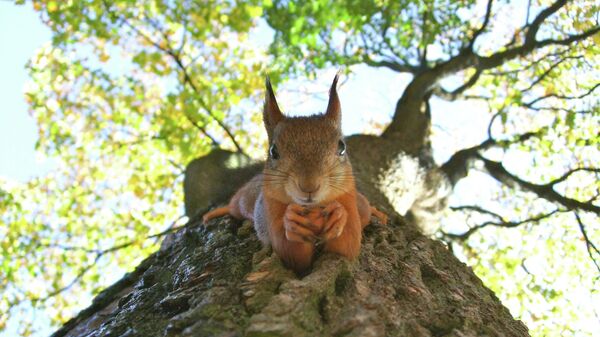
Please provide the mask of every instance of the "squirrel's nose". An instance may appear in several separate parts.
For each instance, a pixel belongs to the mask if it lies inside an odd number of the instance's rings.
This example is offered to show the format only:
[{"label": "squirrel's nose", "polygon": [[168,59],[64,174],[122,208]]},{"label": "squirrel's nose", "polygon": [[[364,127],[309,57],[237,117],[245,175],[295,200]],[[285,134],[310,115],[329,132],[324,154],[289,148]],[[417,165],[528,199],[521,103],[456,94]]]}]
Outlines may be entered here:
[{"label": "squirrel's nose", "polygon": [[308,194],[312,194],[318,191],[320,187],[320,183],[316,182],[312,182],[310,181],[308,182],[299,182],[298,186],[301,191]]}]

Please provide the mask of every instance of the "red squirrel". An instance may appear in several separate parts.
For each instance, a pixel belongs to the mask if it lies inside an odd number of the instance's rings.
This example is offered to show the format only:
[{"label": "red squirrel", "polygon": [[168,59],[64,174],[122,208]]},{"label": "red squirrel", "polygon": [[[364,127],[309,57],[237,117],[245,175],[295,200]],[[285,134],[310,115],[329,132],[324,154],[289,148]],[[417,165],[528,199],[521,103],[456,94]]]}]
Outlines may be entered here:
[{"label": "red squirrel", "polygon": [[237,191],[227,206],[215,209],[205,214],[203,218],[205,223],[212,218],[228,214],[235,218],[253,220],[258,237],[266,245],[270,244],[285,265],[299,274],[305,273],[311,266],[317,242],[322,242],[324,251],[336,253],[350,259],[356,258],[359,254],[363,229],[369,222],[372,213],[385,224],[387,216],[370,205],[367,199],[356,190],[354,178],[341,130],[341,107],[336,88],[338,80],[337,74],[330,89],[326,113],[303,117],[285,117],[278,106],[270,81],[267,76],[263,117],[269,143],[268,158],[263,171]]}]

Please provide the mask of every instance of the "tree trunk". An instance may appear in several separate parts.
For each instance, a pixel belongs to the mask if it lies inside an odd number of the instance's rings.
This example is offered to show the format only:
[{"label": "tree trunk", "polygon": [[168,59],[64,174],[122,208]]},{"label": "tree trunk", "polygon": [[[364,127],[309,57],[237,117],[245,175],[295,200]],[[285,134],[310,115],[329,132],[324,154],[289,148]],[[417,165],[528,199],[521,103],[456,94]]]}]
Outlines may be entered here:
[{"label": "tree trunk", "polygon": [[[441,243],[423,236],[414,225],[393,212],[393,207],[375,186],[377,173],[385,159],[381,155],[389,144],[376,137],[359,136],[349,139],[349,148],[354,148],[353,164],[360,188],[373,202],[391,215],[389,225],[381,225],[374,220],[365,230],[361,252],[357,261],[349,262],[337,256],[324,254],[316,259],[312,272],[301,280],[285,268],[270,250],[261,246],[249,221],[240,224],[228,217],[216,219],[207,227],[201,225],[196,215],[185,228],[167,237],[160,250],[149,257],[132,272],[97,296],[92,305],[62,327],[53,336],[286,336],[528,336],[527,328],[519,321],[514,319],[493,293]],[[188,214],[200,214],[207,209],[187,208]],[[232,190],[235,184],[231,183],[227,190]]]}]

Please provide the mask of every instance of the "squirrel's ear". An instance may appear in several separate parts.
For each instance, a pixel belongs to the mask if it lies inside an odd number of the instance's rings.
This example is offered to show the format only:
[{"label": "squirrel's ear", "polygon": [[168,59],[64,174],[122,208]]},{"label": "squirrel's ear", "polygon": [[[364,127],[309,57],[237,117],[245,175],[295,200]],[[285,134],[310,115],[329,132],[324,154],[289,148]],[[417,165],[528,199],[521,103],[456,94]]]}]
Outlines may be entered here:
[{"label": "squirrel's ear", "polygon": [[268,137],[271,141],[273,131],[278,123],[282,121],[284,117],[279,108],[272,87],[269,76],[266,76],[266,90],[264,107],[263,114],[263,118]]},{"label": "squirrel's ear", "polygon": [[339,99],[337,92],[337,84],[339,77],[339,72],[334,78],[333,82],[330,89],[329,96],[329,101],[325,115],[329,119],[334,120],[337,125],[341,122],[341,107]]}]

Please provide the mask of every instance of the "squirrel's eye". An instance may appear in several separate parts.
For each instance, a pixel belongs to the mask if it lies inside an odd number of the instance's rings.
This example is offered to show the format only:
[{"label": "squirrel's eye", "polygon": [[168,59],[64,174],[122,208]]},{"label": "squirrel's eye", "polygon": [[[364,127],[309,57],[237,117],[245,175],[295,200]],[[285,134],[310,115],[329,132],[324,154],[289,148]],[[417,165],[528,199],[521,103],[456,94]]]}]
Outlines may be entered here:
[{"label": "squirrel's eye", "polygon": [[344,141],[342,140],[341,139],[338,143],[338,155],[342,156],[345,155],[346,151],[346,145]]},{"label": "squirrel's eye", "polygon": [[269,154],[271,158],[276,160],[280,158],[276,145],[274,144],[273,143],[269,149]]}]

